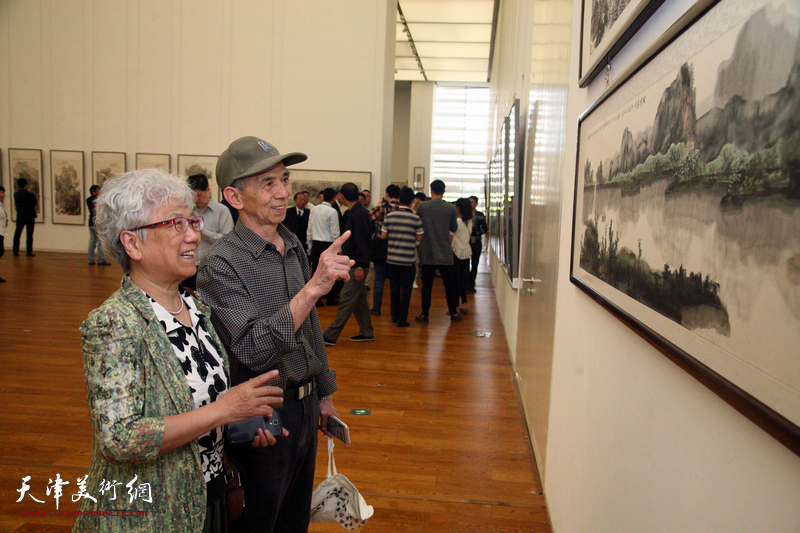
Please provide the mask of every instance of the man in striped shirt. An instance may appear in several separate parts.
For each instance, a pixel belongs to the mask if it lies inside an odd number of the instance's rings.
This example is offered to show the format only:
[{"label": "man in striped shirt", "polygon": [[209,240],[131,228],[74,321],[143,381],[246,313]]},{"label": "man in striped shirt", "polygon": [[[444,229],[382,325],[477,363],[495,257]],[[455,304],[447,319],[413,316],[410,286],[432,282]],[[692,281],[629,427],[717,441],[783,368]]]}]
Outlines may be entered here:
[{"label": "man in striped shirt", "polygon": [[399,209],[386,214],[381,230],[381,237],[388,240],[388,249],[387,262],[389,270],[392,321],[396,323],[398,327],[407,327],[411,324],[407,320],[412,288],[416,274],[415,261],[415,250],[417,242],[421,240],[423,232],[422,221],[409,207],[414,199],[414,190],[404,186],[399,195]]}]

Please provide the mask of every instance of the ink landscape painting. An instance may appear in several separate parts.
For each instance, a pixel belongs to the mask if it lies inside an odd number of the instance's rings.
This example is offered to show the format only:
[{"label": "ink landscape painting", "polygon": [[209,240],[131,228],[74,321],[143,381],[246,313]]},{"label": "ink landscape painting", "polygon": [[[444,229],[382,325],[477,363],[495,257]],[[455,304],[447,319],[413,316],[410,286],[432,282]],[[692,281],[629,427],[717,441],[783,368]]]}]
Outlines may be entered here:
[{"label": "ink landscape painting", "polygon": [[[717,25],[693,26],[661,53],[673,56],[670,69],[647,65],[581,121],[576,200],[573,276],[619,309],[795,424],[800,424],[800,37],[800,1],[722,2],[707,15]],[[708,27],[720,28],[713,39],[705,37]]]}]

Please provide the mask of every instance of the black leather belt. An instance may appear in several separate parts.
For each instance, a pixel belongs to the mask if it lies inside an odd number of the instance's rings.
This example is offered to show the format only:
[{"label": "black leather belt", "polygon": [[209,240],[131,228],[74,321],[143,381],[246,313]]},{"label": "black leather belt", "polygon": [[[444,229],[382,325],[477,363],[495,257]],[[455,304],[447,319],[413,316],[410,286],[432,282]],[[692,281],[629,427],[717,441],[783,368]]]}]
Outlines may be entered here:
[{"label": "black leather belt", "polygon": [[310,381],[293,388],[286,388],[283,393],[284,399],[296,399],[300,400],[310,395],[315,387],[315,382],[313,379]]}]

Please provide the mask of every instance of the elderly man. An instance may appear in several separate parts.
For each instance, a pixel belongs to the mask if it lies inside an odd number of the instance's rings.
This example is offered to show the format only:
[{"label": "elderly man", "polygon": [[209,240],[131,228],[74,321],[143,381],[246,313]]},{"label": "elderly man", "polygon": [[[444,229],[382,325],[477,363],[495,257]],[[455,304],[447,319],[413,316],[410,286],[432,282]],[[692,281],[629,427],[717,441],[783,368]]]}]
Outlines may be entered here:
[{"label": "elderly man", "polygon": [[336,280],[347,280],[353,262],[346,256],[337,254],[350,233],[343,234],[321,255],[319,265],[312,278],[305,252],[296,236],[283,225],[291,189],[288,166],[305,161],[307,156],[301,153],[281,154],[273,145],[255,137],[243,137],[233,142],[220,156],[216,170],[218,184],[229,203],[239,211],[239,221],[234,230],[217,243],[203,262],[198,277],[198,291],[213,310],[212,321],[231,356],[231,380],[234,385],[274,369],[280,370],[277,384],[284,389],[284,406],[279,411],[283,425],[290,433],[271,447],[228,446],[227,452],[241,464],[246,475],[243,481],[246,503],[242,516],[229,524],[229,531],[236,532],[307,531],[314,477],[318,427],[328,436],[327,416],[338,415],[330,397],[337,389],[335,373],[329,366],[319,321],[314,304],[318,298],[327,293]]}]

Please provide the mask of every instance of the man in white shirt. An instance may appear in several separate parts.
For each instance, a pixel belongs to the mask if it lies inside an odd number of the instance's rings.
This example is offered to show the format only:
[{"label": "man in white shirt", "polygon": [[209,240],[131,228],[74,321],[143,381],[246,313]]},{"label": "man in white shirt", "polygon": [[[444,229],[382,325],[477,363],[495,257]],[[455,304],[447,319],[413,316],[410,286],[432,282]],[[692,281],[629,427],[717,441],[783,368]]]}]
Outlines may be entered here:
[{"label": "man in white shirt", "polygon": [[310,247],[310,251],[312,274],[316,269],[320,254],[331,245],[333,241],[340,236],[339,215],[331,205],[336,195],[336,191],[332,188],[327,188],[322,191],[323,198],[323,202],[313,208],[310,215],[307,232],[307,241]]},{"label": "man in white shirt", "polygon": [[[204,225],[200,242],[195,253],[195,264],[199,266],[214,244],[233,229],[234,225],[231,214],[226,206],[212,199],[209,183],[206,174],[196,174],[188,178],[188,184],[195,194],[195,207],[192,212],[196,216],[202,216],[204,220]],[[196,290],[196,274],[185,280],[181,285],[194,291]]]},{"label": "man in white shirt", "polygon": [[[331,206],[337,193],[333,188],[326,188],[321,193],[323,201],[312,209],[309,218],[307,233],[307,241],[309,246],[312,276],[316,270],[320,256],[340,235],[339,213]],[[332,304],[337,292],[328,293],[328,303]],[[322,305],[321,299],[318,305]]]}]

